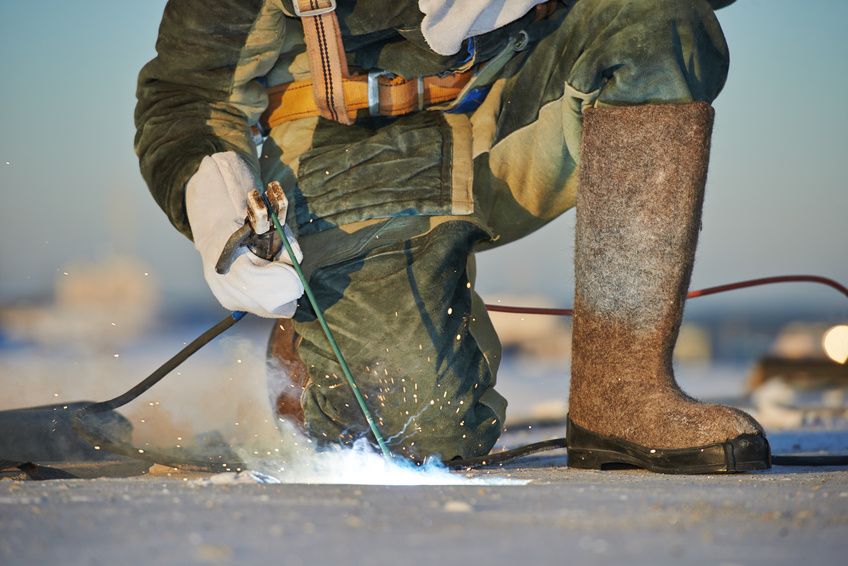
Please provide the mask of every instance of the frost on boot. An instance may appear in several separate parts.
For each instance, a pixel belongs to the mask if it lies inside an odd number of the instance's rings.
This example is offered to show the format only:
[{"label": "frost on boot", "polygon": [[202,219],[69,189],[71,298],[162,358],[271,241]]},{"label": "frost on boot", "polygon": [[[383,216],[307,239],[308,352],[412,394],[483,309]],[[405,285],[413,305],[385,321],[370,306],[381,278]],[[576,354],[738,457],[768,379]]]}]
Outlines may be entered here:
[{"label": "frost on boot", "polygon": [[713,110],[707,103],[591,109],[584,116],[577,209],[572,373],[569,407],[568,466],[596,469],[623,463],[666,473],[717,473],[769,468],[770,455],[762,428],[746,413],[729,407],[698,402],[684,394],[674,382],[672,356],[680,325],[694,259],[708,163]]}]

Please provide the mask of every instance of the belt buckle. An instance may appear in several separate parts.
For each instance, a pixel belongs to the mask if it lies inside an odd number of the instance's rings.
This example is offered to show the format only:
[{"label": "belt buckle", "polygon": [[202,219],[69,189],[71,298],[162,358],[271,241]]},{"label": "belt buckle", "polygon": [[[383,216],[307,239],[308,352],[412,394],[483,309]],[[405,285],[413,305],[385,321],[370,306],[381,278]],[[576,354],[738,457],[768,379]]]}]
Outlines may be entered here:
[{"label": "belt buckle", "polygon": [[380,110],[379,77],[388,75],[390,73],[385,70],[377,70],[375,71],[370,71],[367,76],[367,98],[369,113],[371,117],[381,116]]},{"label": "belt buckle", "polygon": [[293,6],[296,16],[301,17],[314,17],[318,16],[335,11],[336,7],[336,0],[330,0],[330,6],[328,7],[318,8],[310,10],[302,11],[299,9],[298,4],[299,4],[298,0],[293,0]]}]

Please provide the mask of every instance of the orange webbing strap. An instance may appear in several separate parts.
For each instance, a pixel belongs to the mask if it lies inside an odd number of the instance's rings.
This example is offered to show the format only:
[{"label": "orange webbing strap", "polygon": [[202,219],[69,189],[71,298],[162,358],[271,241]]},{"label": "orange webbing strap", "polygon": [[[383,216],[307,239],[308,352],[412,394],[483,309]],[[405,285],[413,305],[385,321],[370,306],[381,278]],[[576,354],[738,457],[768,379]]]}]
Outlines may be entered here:
[{"label": "orange webbing strap", "polygon": [[321,116],[345,124],[352,124],[353,120],[348,114],[345,103],[345,89],[342,81],[349,76],[338,20],[335,12],[336,0],[295,0],[294,7],[297,16],[301,17],[311,73],[313,78],[312,85],[316,105]]},{"label": "orange webbing strap", "polygon": [[[377,81],[379,92],[379,116],[396,116],[410,113],[424,106],[452,100],[457,96],[472,77],[473,72],[469,71],[462,73],[455,73],[443,77],[429,76],[416,79],[406,79],[399,77],[371,77],[372,81]],[[303,80],[272,87],[267,90],[270,104],[260,120],[261,125],[267,132],[271,128],[287,121],[316,116],[326,116],[320,109],[313,94],[313,80]],[[346,115],[351,119],[355,118],[357,110],[369,108],[368,85],[369,75],[355,75],[342,80],[344,98],[347,110]],[[423,81],[420,93],[418,80]]]}]

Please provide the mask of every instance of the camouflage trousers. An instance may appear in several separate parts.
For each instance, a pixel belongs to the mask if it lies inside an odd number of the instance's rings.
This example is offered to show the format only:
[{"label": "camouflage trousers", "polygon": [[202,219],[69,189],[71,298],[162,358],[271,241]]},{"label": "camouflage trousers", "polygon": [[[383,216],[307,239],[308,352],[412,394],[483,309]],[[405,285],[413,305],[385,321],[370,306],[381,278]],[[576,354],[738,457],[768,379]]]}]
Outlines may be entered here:
[{"label": "camouflage trousers", "polygon": [[[304,252],[304,267],[320,306],[384,438],[393,451],[419,460],[435,454],[446,460],[484,455],[491,449],[502,431],[507,402],[495,389],[501,347],[480,297],[475,292],[474,253],[520,239],[575,206],[583,109],[590,107],[713,101],[725,83],[728,65],[727,46],[713,11],[704,0],[660,0],[654,1],[582,0],[527,30],[529,44],[515,53],[494,81],[482,105],[462,115],[427,110],[398,118],[365,118],[348,127],[318,118],[293,121],[274,128],[262,151],[263,180],[279,180],[290,198],[288,222],[296,232]],[[310,376],[301,399],[307,429],[315,439],[344,444],[371,433],[308,302],[302,300],[293,322],[302,340],[297,350]]]}]

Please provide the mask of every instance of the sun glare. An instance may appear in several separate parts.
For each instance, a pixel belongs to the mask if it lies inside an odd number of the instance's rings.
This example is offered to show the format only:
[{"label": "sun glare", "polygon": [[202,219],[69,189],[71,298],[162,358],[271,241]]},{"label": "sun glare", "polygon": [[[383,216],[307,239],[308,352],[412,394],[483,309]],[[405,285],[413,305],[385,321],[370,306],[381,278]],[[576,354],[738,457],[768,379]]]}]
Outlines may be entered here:
[{"label": "sun glare", "polygon": [[848,359],[848,325],[838,325],[829,329],[823,336],[823,346],[826,353],[831,359],[843,365]]}]

